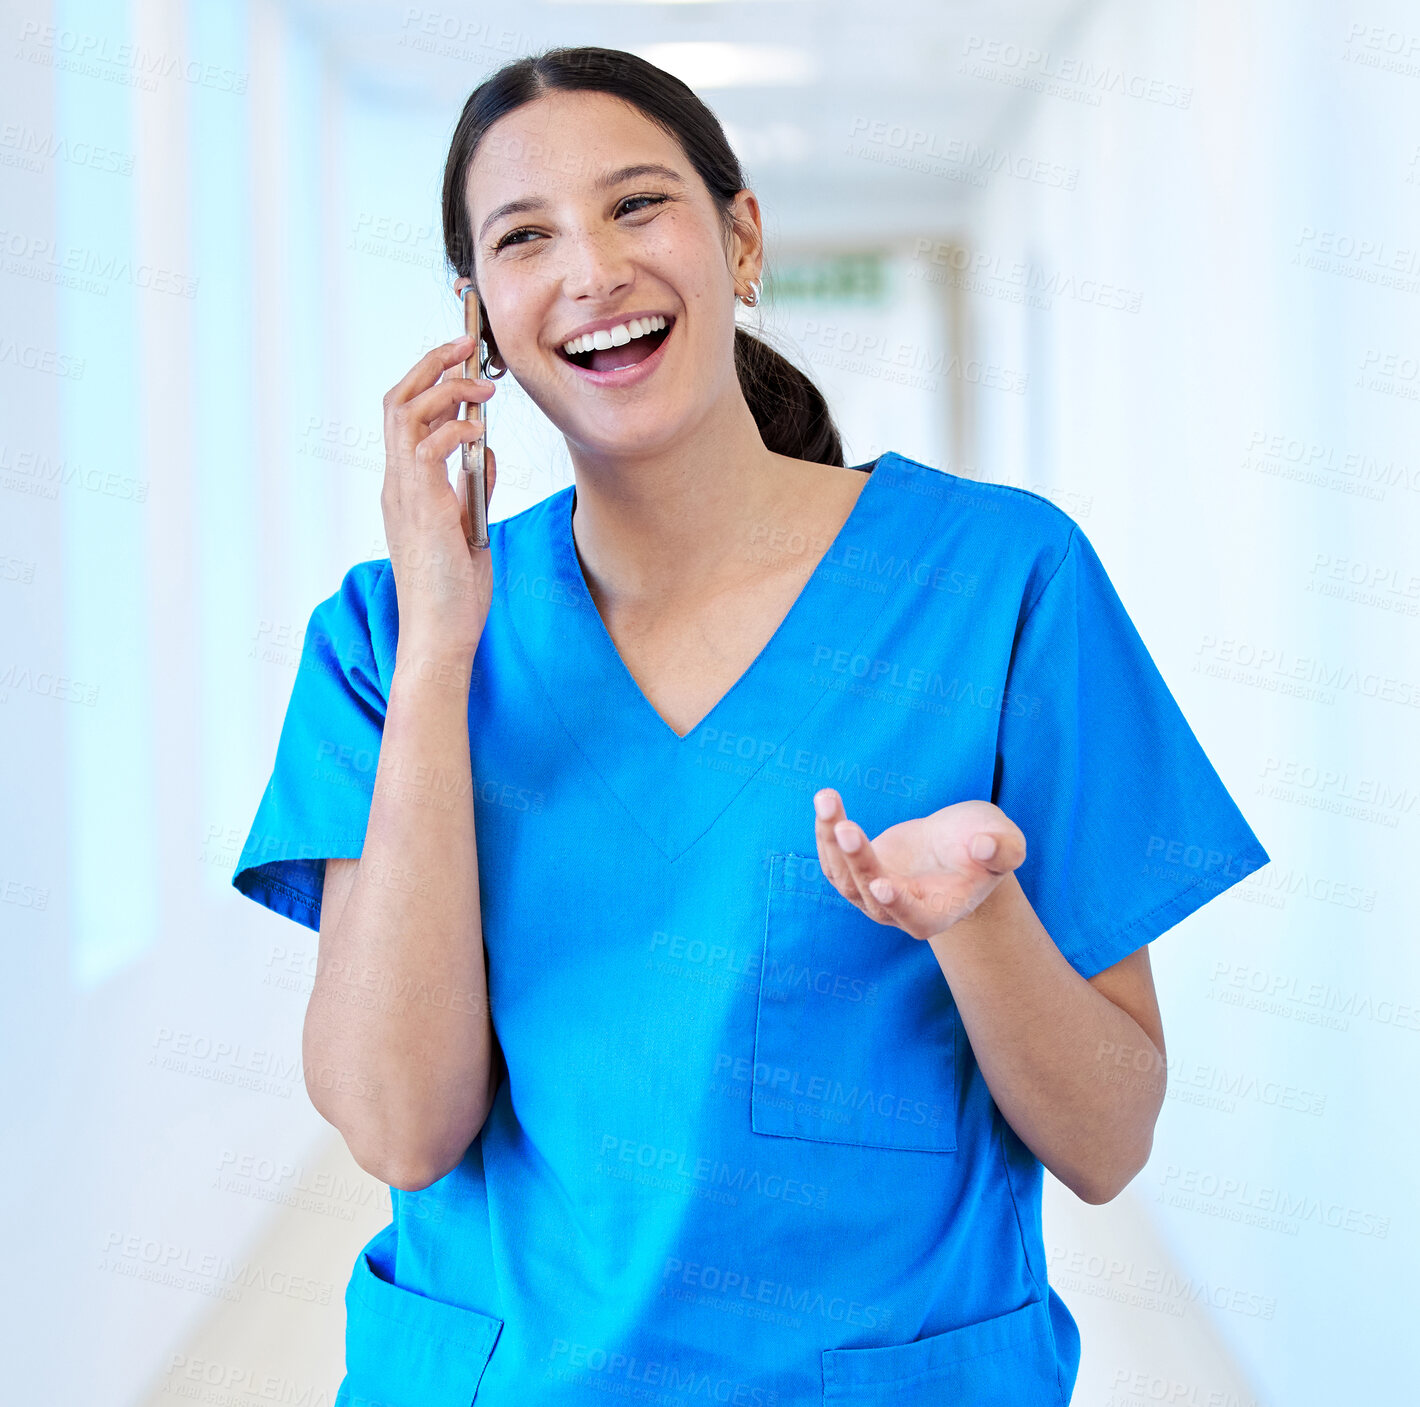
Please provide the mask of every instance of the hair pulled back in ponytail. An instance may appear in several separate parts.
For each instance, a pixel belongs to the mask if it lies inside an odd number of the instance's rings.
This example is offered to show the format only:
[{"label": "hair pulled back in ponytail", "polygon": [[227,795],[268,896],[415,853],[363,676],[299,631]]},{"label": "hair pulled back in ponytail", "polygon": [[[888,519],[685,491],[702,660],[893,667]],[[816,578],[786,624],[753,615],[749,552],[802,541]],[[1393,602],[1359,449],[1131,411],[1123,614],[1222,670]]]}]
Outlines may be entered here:
[{"label": "hair pulled back in ponytail", "polygon": [[[627,51],[586,46],[556,48],[516,60],[495,72],[470,94],[455,128],[443,174],[442,215],[446,257],[457,277],[474,278],[474,238],[464,197],[468,169],[487,130],[500,118],[549,91],[589,91],[606,93],[632,104],[678,142],[720,209],[728,233],[733,227],[733,199],[745,187],[744,174],[716,116],[682,80]],[[812,380],[763,340],[738,325],[734,335],[734,362],[740,386],[766,448],[778,454],[838,466],[845,464],[841,441],[826,402]],[[485,314],[485,372],[491,361],[502,362]]]}]

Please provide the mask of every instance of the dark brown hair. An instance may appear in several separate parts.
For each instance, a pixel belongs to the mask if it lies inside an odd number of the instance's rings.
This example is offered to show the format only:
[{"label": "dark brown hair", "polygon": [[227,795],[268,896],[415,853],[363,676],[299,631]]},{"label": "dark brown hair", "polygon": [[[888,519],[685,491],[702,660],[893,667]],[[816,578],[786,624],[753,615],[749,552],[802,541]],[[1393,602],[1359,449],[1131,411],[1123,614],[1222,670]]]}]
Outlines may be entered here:
[{"label": "dark brown hair", "polygon": [[[727,235],[733,228],[732,198],[745,186],[743,171],[717,119],[686,83],[630,52],[594,47],[562,47],[519,59],[496,71],[469,95],[453,135],[443,177],[442,210],[446,258],[458,277],[474,278],[474,239],[464,198],[468,168],[482,139],[494,121],[549,91],[589,91],[606,93],[632,104],[678,142],[722,213]],[[737,325],[734,335],[734,360],[740,387],[766,447],[777,454],[843,467],[841,440],[824,398],[811,379],[765,342]],[[485,370],[491,357],[501,361],[485,311]]]}]

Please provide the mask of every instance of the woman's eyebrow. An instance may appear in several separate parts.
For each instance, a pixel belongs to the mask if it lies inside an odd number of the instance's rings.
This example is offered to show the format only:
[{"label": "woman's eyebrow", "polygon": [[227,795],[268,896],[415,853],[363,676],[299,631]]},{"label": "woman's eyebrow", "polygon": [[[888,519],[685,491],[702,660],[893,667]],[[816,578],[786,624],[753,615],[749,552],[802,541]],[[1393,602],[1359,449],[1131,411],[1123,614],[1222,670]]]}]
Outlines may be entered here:
[{"label": "woman's eyebrow", "polygon": [[[637,163],[604,173],[595,180],[594,189],[603,190],[642,176],[656,176],[684,186],[684,178],[675,170],[659,163]],[[501,204],[488,215],[480,228],[479,234],[480,240],[496,220],[509,215],[518,214],[544,208],[547,203],[542,197],[525,197]]]}]

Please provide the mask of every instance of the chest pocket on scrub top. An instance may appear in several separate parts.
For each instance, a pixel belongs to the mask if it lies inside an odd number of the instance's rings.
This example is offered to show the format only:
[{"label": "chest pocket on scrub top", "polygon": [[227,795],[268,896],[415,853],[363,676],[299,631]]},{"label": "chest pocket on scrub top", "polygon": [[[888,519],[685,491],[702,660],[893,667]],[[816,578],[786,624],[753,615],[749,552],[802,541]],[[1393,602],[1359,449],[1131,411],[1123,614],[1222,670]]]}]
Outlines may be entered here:
[{"label": "chest pocket on scrub top", "polygon": [[907,1151],[950,1152],[956,1149],[956,1010],[950,991],[930,946],[893,927],[877,923],[841,895],[822,872],[816,855],[771,854],[754,1055],[750,1127],[757,1133]]}]

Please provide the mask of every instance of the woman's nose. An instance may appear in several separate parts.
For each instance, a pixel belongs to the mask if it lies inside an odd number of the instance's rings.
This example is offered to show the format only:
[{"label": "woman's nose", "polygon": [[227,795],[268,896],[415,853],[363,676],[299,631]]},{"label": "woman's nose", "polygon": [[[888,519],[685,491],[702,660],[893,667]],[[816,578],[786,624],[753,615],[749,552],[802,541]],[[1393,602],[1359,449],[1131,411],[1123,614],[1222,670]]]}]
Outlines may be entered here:
[{"label": "woman's nose", "polygon": [[571,298],[598,300],[606,299],[631,280],[632,270],[630,261],[611,231],[606,234],[585,231],[568,236],[562,243],[562,273],[564,292]]}]

